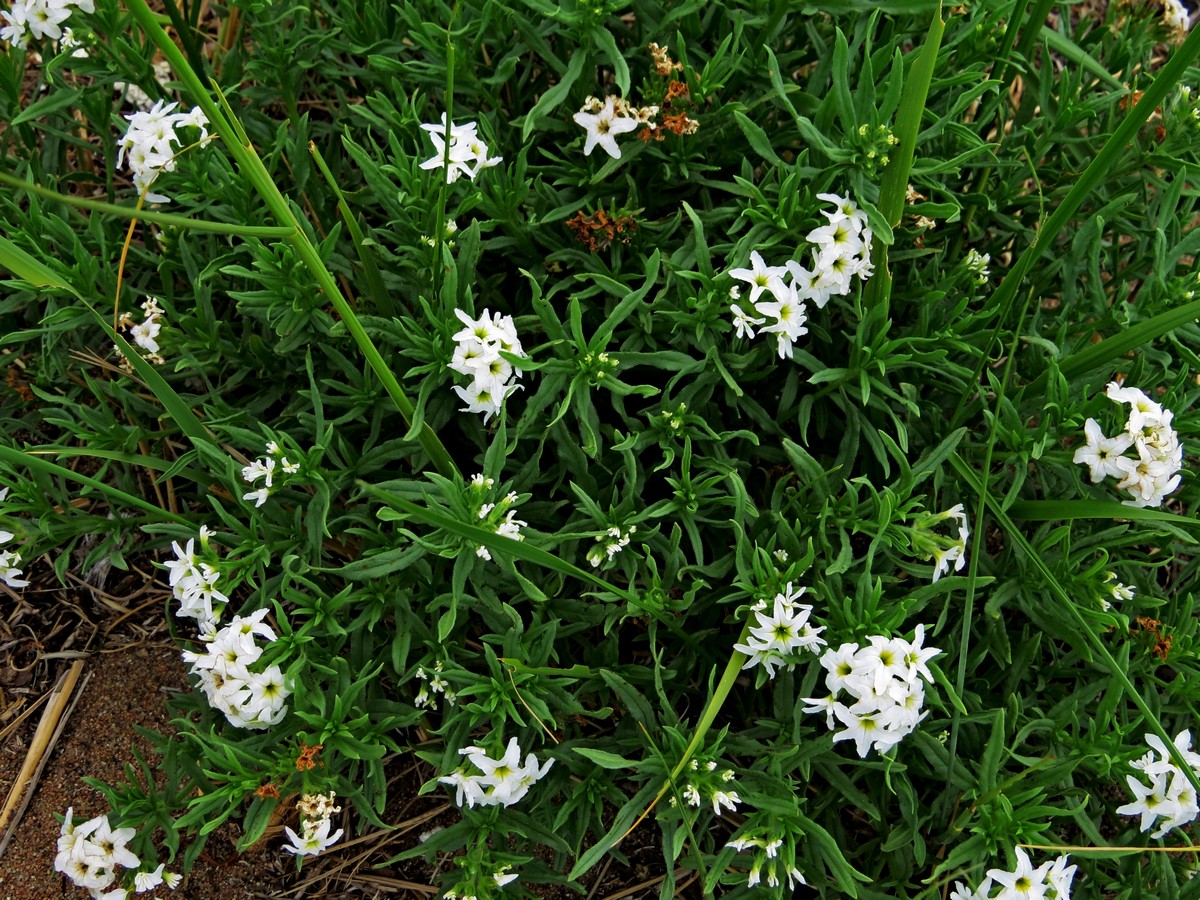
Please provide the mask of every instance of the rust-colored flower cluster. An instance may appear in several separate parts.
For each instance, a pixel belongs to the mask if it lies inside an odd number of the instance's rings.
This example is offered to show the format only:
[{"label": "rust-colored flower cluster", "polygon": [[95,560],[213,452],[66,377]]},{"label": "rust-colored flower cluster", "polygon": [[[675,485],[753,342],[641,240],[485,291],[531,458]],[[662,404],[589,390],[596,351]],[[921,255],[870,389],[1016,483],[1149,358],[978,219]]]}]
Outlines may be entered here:
[{"label": "rust-colored flower cluster", "polygon": [[633,216],[626,214],[610,214],[602,208],[586,215],[582,209],[566,222],[566,226],[573,232],[577,240],[591,252],[606,249],[615,239],[627,244],[637,229],[637,223]]}]

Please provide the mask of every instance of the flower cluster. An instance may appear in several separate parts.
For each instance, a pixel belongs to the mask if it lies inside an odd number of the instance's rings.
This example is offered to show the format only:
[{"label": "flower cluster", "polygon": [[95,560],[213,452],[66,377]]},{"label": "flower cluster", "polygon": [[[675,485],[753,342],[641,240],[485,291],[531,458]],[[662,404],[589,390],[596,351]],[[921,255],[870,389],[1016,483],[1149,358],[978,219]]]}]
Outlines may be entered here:
[{"label": "flower cluster", "polygon": [[[737,336],[749,338],[755,337],[754,326],[760,326],[759,333],[776,335],[780,358],[791,358],[796,339],[807,333],[807,300],[822,309],[831,297],[849,294],[854,275],[865,281],[874,273],[869,254],[872,235],[865,215],[852,199],[834,194],[817,194],[818,198],[834,204],[834,211],[822,211],[829,223],[810,232],[805,239],[814,245],[811,270],[792,259],[783,266],[767,266],[758,251],[751,252],[751,268],[730,269],[730,277],[750,284],[750,294],[746,301],[750,312],[735,303],[731,305]],[[736,285],[730,292],[731,299],[739,301],[741,294]]]},{"label": "flower cluster", "polygon": [[455,314],[465,327],[453,335],[456,346],[449,368],[457,373],[472,377],[472,384],[466,389],[456,385],[452,388],[467,405],[461,412],[483,412],[485,425],[493,415],[499,412],[506,397],[521,386],[515,383],[522,373],[502,353],[522,358],[526,358],[511,315],[491,314],[485,309],[479,319],[473,319],[460,309],[455,309]]},{"label": "flower cluster", "polygon": [[[1145,734],[1145,740],[1152,750],[1130,764],[1149,780],[1145,785],[1132,775],[1125,777],[1135,800],[1116,809],[1119,814],[1141,817],[1139,830],[1144,832],[1157,825],[1152,837],[1162,839],[1171,829],[1191,823],[1200,813],[1196,794],[1187,775],[1172,759],[1163,741],[1157,735]],[[1200,776],[1200,755],[1191,750],[1191,730],[1184,730],[1174,738],[1174,747],[1195,774]]]},{"label": "flower cluster", "polygon": [[[1136,591],[1135,587],[1126,585],[1117,580],[1118,575],[1114,572],[1110,571],[1105,574],[1105,585],[1112,599],[1116,601],[1128,601],[1134,598]],[[1103,610],[1108,611],[1112,606],[1112,602],[1102,596],[1100,603]]]},{"label": "flower cluster", "polygon": [[[58,841],[54,869],[66,876],[77,886],[88,889],[92,897],[98,900],[126,900],[130,891],[122,887],[109,890],[116,881],[118,868],[137,869],[142,861],[125,845],[137,835],[134,828],[113,829],[106,814],[76,825],[73,821],[73,809],[69,808],[64,817]],[[164,873],[164,864],[159,864],[155,870],[137,873],[134,878],[134,891],[139,893],[151,890],[164,883],[173,890],[183,877],[175,873]]]},{"label": "flower cluster", "polygon": [[[688,765],[689,773],[682,792],[683,799],[690,806],[698,809],[703,806],[711,804],[714,814],[720,816],[723,808],[733,813],[742,801],[737,791],[732,788],[735,775],[732,769],[724,769],[718,773],[718,763],[713,759],[703,760],[693,758]],[[675,797],[670,797],[670,806],[675,806],[677,802]]]},{"label": "flower cluster", "polygon": [[195,546],[195,539],[190,539],[184,548],[177,541],[171,544],[177,558],[162,564],[169,570],[169,583],[172,588],[174,598],[181,603],[175,615],[195,618],[202,632],[214,630],[224,605],[228,603],[228,597],[214,588],[221,575],[215,563],[215,556],[209,544],[210,530],[202,524],[199,534],[201,550],[208,558],[205,562],[198,557]]},{"label": "flower cluster", "polygon": [[597,545],[588,550],[586,555],[588,560],[593,567],[599,567],[602,563],[609,562],[630,543],[631,537],[637,530],[636,525],[631,525],[625,530],[615,525],[608,528],[603,535],[599,535],[595,538]]},{"label": "flower cluster", "polygon": [[1179,0],[1163,0],[1163,21],[1167,27],[1176,32],[1185,33],[1190,29],[1190,15],[1186,6]]},{"label": "flower cluster", "polygon": [[226,626],[207,639],[204,653],[184,651],[183,660],[191,665],[191,673],[199,678],[201,687],[211,706],[221,711],[233,726],[260,731],[280,722],[287,713],[286,700],[291,692],[279,665],[272,665],[259,673],[249,669],[262,657],[263,649],[255,643],[255,634],[271,642],[276,639],[275,632],[263,622],[268,610],[261,609],[247,617],[237,616]]},{"label": "flower cluster", "polygon": [[207,119],[198,106],[185,113],[176,113],[177,101],[166,105],[160,99],[150,110],[136,112],[124,117],[131,123],[118,143],[119,151],[117,166],[121,165],[127,154],[130,168],[133,172],[133,183],[139,193],[145,193],[147,202],[161,203],[170,202],[168,197],[147,192],[161,171],[173,171],[175,167],[175,145],[181,143],[175,129],[181,127],[199,128],[201,142],[208,140]]},{"label": "flower cluster", "polygon": [[807,884],[803,875],[793,862],[784,862],[796,858],[794,846],[786,848],[784,839],[763,829],[747,829],[725,845],[735,851],[753,853],[755,857],[747,876],[747,887],[754,887],[762,882],[764,873],[767,887],[774,889],[780,886],[780,874],[786,879],[788,892],[794,891],[796,887]]},{"label": "flower cluster", "polygon": [[952,518],[958,521],[957,538],[950,546],[937,549],[933,551],[934,572],[931,581],[936,582],[944,574],[948,574],[952,562],[956,572],[962,570],[966,563],[966,547],[970,535],[966,513],[962,504],[957,504],[936,517],[940,519]]},{"label": "flower cluster", "polygon": [[[269,441],[266,445],[266,455],[256,460],[242,469],[242,479],[256,488],[242,495],[244,500],[254,500],[256,508],[262,506],[276,486],[277,469],[286,475],[296,474],[300,468],[300,464],[288,459],[284,452],[275,441]],[[256,486],[261,478],[262,486]]]},{"label": "flower cluster", "polygon": [[315,855],[321,853],[340,839],[344,832],[342,828],[330,834],[333,815],[341,811],[341,807],[333,805],[337,794],[331,791],[327,794],[303,794],[298,804],[298,809],[301,815],[301,834],[298,834],[289,827],[284,829],[291,843],[282,849],[300,856]]},{"label": "flower cluster", "polygon": [[[1077,449],[1073,458],[1074,463],[1088,465],[1091,482],[1097,483],[1110,476],[1120,479],[1116,488],[1130,492],[1133,499],[1121,502],[1132,507],[1161,506],[1166,496],[1179,487],[1182,464],[1182,448],[1176,431],[1171,427],[1173,413],[1153,401],[1138,388],[1123,388],[1115,381],[1107,385],[1106,394],[1110,400],[1128,405],[1130,409],[1124,432],[1110,438],[1104,436],[1097,421],[1090,418],[1085,421],[1085,444]],[[1136,459],[1122,455],[1132,447],[1137,454]]]},{"label": "flower cluster", "polygon": [[[525,540],[520,530],[529,523],[515,518],[515,510],[511,508],[518,501],[518,495],[514,492],[510,492],[497,503],[485,502],[476,513],[482,527],[489,528],[499,535],[518,541]],[[476,555],[488,561],[492,560],[491,552],[485,545],[479,544],[476,549]]]},{"label": "flower cluster", "polygon": [[968,253],[964,261],[964,265],[968,271],[972,274],[979,285],[985,285],[990,275],[990,271],[988,267],[991,260],[990,254],[983,253],[983,254],[972,248]]},{"label": "flower cluster", "polygon": [[[6,549],[0,551],[0,580],[10,588],[22,588],[28,586],[29,582],[20,578],[23,572],[19,565],[21,561],[19,551]],[[15,538],[14,533],[4,530],[0,530],[0,545],[7,544]],[[7,497],[9,489],[5,488],[0,491],[0,502],[4,501]]]},{"label": "flower cluster", "polygon": [[447,704],[452,706],[456,703],[457,695],[441,676],[443,669],[443,663],[439,660],[430,672],[419,666],[414,676],[419,680],[428,684],[423,683],[418,693],[414,699],[414,705],[418,708],[424,708],[437,709],[437,694],[442,694]]},{"label": "flower cluster", "polygon": [[642,124],[654,128],[654,118],[659,112],[659,106],[633,107],[627,100],[609,95],[603,101],[593,96],[589,96],[579,111],[574,114],[573,120],[586,130],[584,153],[587,157],[598,145],[614,159],[622,157],[615,136],[634,131]]},{"label": "flower cluster", "polygon": [[471,122],[461,125],[449,124],[449,150],[447,167],[447,118],[443,112],[440,124],[422,124],[421,128],[427,132],[434,145],[436,155],[419,164],[421,169],[428,170],[446,167],[446,184],[454,183],[462,175],[466,175],[473,181],[482,169],[495,166],[503,161],[503,157],[491,157],[489,147],[477,134],[477,122]]},{"label": "flower cluster", "polygon": [[[148,295],[141,305],[144,317],[140,323],[134,324],[132,314],[124,312],[118,322],[118,327],[127,328],[135,344],[147,352],[146,359],[156,365],[164,365],[165,361],[160,352],[160,347],[157,340],[160,333],[164,314],[158,299]],[[127,371],[132,371],[132,367],[124,357],[124,353],[119,345],[115,345],[116,352],[122,358],[121,365]]]},{"label": "flower cluster", "polygon": [[[826,714],[828,728],[835,728],[838,721],[843,727],[833,738],[834,742],[854,739],[859,756],[865,758],[872,747],[883,754],[914,730],[927,713],[923,713],[924,687],[921,679],[932,683],[933,677],[926,664],[928,660],[942,652],[937,648],[923,647],[924,625],[917,625],[913,641],[876,635],[869,637],[869,644],[845,643],[836,649],[827,649],[820,662],[827,672],[825,683],[831,694],[822,698],[805,698],[805,712]],[[838,701],[840,691],[850,695],[854,702],[849,704]]]},{"label": "flower cluster", "polygon": [[[1035,869],[1023,848],[1016,847],[1017,865],[1011,872],[996,868],[988,870],[984,880],[974,891],[961,882],[956,882],[950,894],[950,900],[1033,900],[1068,900],[1077,866],[1068,864],[1068,858],[1065,854],[1045,863]],[[992,889],[997,886],[1002,889],[993,896]]]},{"label": "flower cluster", "polygon": [[70,16],[75,8],[89,14],[95,12],[94,0],[12,0],[12,6],[7,11],[0,11],[0,16],[7,24],[0,28],[0,38],[19,48],[27,48],[30,37],[38,40],[45,39],[60,40],[64,46],[74,46],[70,28],[65,28],[61,26]]},{"label": "flower cluster", "polygon": [[745,644],[735,644],[733,649],[749,657],[742,669],[747,669],[760,664],[765,668],[770,678],[775,678],[776,668],[782,665],[791,670],[796,663],[796,656],[803,648],[815,653],[826,643],[819,635],[825,626],[814,628],[807,623],[814,607],[796,602],[807,590],[803,587],[796,590],[789,581],[784,592],[776,593],[771,610],[767,612],[767,601],[761,599],[752,609],[758,624],[750,626]]},{"label": "flower cluster", "polygon": [[465,797],[468,807],[503,805],[507,807],[516,804],[525,796],[531,786],[545,776],[553,764],[553,758],[540,767],[534,753],[527,754],[523,767],[520,763],[520,749],[517,738],[513,736],[508,743],[504,755],[498,759],[490,758],[485,750],[474,745],[459,750],[481,774],[467,774],[464,767],[460,767],[449,775],[439,778],[439,782],[455,787],[457,804],[461,807]]}]

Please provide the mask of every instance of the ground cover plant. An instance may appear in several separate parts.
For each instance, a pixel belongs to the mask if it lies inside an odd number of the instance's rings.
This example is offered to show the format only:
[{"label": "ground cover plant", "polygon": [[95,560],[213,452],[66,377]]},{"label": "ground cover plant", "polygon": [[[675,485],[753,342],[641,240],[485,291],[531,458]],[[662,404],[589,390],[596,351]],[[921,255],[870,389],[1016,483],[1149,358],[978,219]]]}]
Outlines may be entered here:
[{"label": "ground cover plant", "polygon": [[0,580],[13,592],[38,579],[153,562],[195,690],[172,701],[177,733],[157,739],[167,788],[140,772],[104,790],[112,812],[84,822],[65,811],[55,867],[82,892],[108,898],[178,883],[221,823],[238,821],[246,848],[270,835],[298,864],[388,822],[384,756],[414,753],[461,815],[403,857],[449,859],[438,886],[446,897],[536,896],[553,884],[582,889],[635,829],[662,844],[660,895],[1015,898],[1196,896],[1197,701],[1195,412],[1200,349],[1195,170],[1200,142],[1200,40],[1179,3],[929,2],[490,2],[164,4],[17,0],[0,30],[2,325]]}]

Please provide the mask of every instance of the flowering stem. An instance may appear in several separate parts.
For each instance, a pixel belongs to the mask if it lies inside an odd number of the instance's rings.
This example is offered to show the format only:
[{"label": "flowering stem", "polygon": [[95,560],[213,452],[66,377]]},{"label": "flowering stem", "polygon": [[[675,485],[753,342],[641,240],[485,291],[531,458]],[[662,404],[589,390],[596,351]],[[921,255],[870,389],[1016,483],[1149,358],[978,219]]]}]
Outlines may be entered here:
[{"label": "flowering stem", "polygon": [[454,73],[455,67],[455,46],[452,38],[453,28],[459,12],[460,2],[456,0],[454,4],[446,31],[447,64],[446,87],[444,100],[445,114],[443,135],[444,140],[442,175],[437,196],[435,220],[432,227],[434,263],[432,268],[434,297],[439,296],[442,279],[442,246],[445,235],[445,214],[450,171],[451,133],[453,122]]},{"label": "flowering stem", "polygon": [[[939,1],[923,44],[905,79],[904,97],[896,116],[897,136],[899,142],[881,179],[879,209],[889,226],[894,227],[899,223],[906,201],[908,183],[915,152],[915,147],[945,26]],[[886,322],[892,282],[888,265],[888,245],[876,234],[872,250],[877,271],[866,287],[864,301],[869,310],[880,306],[884,311],[877,321]]]},{"label": "flowering stem", "polygon": [[[647,808],[618,840],[617,843],[634,830],[671,788],[697,751],[702,747],[707,733],[723,706],[747,658],[743,653],[733,650],[712,697],[706,705],[697,724],[695,731],[681,758],[656,796]],[[752,620],[748,617],[735,644],[742,644],[747,640]]]},{"label": "flowering stem", "polygon": [[[329,301],[410,428],[414,425],[415,408],[362,325],[280,190],[230,111],[229,116],[218,106],[176,45],[165,33],[144,0],[129,0],[127,6],[146,34],[161,51],[208,118],[215,132],[221,136],[241,171],[254,187],[276,220],[282,225],[290,227],[289,240]],[[437,470],[446,477],[452,477],[457,467],[434,431],[422,422],[415,436]]]}]

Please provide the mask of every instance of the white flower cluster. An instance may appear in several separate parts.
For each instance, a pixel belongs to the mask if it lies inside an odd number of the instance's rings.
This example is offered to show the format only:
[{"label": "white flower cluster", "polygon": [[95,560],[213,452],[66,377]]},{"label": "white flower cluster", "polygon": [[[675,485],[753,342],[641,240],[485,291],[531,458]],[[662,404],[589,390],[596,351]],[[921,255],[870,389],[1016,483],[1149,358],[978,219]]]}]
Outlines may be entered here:
[{"label": "white flower cluster", "polygon": [[289,827],[284,829],[291,843],[282,849],[300,856],[306,856],[319,854],[338,841],[344,833],[344,828],[330,834],[333,815],[341,811],[341,807],[333,805],[337,794],[331,791],[327,794],[303,794],[297,806],[301,816],[301,834],[298,834]]},{"label": "white flower cluster", "polygon": [[472,384],[466,389],[456,385],[452,388],[467,405],[461,412],[483,412],[485,425],[493,415],[499,412],[506,396],[519,387],[516,383],[522,372],[501,355],[502,351],[521,358],[527,358],[515,329],[511,315],[490,314],[486,308],[478,320],[473,319],[460,309],[456,309],[455,314],[465,327],[452,336],[456,346],[449,368],[457,373],[472,377]]},{"label": "white flower cluster", "polygon": [[[87,889],[95,900],[126,900],[131,891],[123,887],[110,888],[117,881],[117,868],[137,869],[142,861],[125,845],[137,835],[134,828],[113,829],[106,815],[99,816],[77,825],[73,823],[73,808],[67,808],[58,840],[54,869],[66,876],[77,886]],[[135,873],[133,890],[138,893],[152,890],[165,882],[172,891],[181,881],[182,875],[164,872],[165,864],[160,864],[153,871]]]},{"label": "white flower cluster", "polygon": [[[1145,785],[1132,775],[1125,777],[1134,797],[1133,801],[1118,808],[1117,813],[1130,816],[1141,816],[1140,831],[1144,832],[1158,825],[1151,837],[1162,838],[1172,829],[1192,822],[1200,813],[1196,794],[1185,772],[1176,765],[1163,741],[1157,735],[1145,734],[1145,740],[1152,750],[1130,764],[1149,780]],[[1183,730],[1173,740],[1175,748],[1195,774],[1200,775],[1200,755],[1191,750],[1191,730]]]},{"label": "white flower cluster", "polygon": [[[812,269],[807,269],[794,259],[781,266],[767,266],[757,251],[751,253],[752,268],[733,269],[728,273],[734,278],[748,283],[751,291],[747,301],[752,311],[746,312],[736,303],[730,305],[738,337],[754,338],[754,326],[760,326],[759,333],[776,335],[780,359],[792,357],[795,341],[807,332],[806,302],[811,301],[819,308],[823,308],[831,297],[849,294],[854,275],[865,281],[874,273],[869,253],[872,235],[865,215],[852,199],[834,194],[817,194],[818,198],[834,204],[834,211],[822,211],[829,222],[806,235],[806,240],[814,245]],[[729,294],[734,301],[740,299],[740,290],[735,286]],[[785,284],[785,276],[792,279]]]},{"label": "white flower cluster", "polygon": [[520,763],[520,749],[517,737],[512,737],[507,745],[505,754],[499,760],[488,757],[485,750],[476,746],[470,746],[459,750],[480,773],[468,775],[462,766],[449,775],[439,778],[439,782],[455,787],[457,804],[461,807],[465,799],[469,807],[502,805],[511,807],[522,799],[532,785],[545,776],[553,764],[553,758],[540,767],[534,753],[527,754],[523,767]]},{"label": "white flower cluster", "polygon": [[936,582],[944,574],[948,574],[952,562],[956,572],[962,570],[966,563],[966,547],[970,535],[966,513],[962,504],[958,504],[937,516],[941,519],[952,518],[958,520],[958,536],[956,541],[949,547],[934,551],[933,560],[935,567],[931,581]]},{"label": "white flower cluster", "polygon": [[[1015,851],[1018,865],[1011,872],[996,868],[989,870],[983,882],[974,891],[961,882],[956,882],[949,896],[950,900],[1069,900],[1072,883],[1077,867],[1069,864],[1067,855],[1060,856],[1035,868],[1023,848],[1017,847]],[[1000,889],[999,893],[991,893],[997,885]]]},{"label": "white flower cluster", "polygon": [[[30,582],[20,579],[23,571],[19,566],[21,559],[18,551],[10,549],[0,550],[0,580],[10,588],[22,588],[28,586]],[[12,532],[0,530],[0,545],[6,544],[13,540],[15,536]],[[0,502],[4,501],[7,497],[10,488],[5,488],[0,491]]]},{"label": "white flower cluster", "polygon": [[94,0],[13,0],[10,10],[0,12],[0,16],[7,24],[0,28],[0,38],[19,48],[27,48],[30,37],[38,40],[46,38],[62,41],[64,46],[74,46],[70,28],[61,27],[75,9],[90,14],[95,12]]},{"label": "white flower cluster", "polygon": [[972,248],[968,253],[964,261],[964,265],[974,276],[978,284],[983,285],[987,282],[990,272],[988,266],[991,260],[990,254],[982,254]]},{"label": "white flower cluster", "polygon": [[[474,871],[465,883],[459,883],[453,888],[443,893],[442,900],[479,900],[478,895],[469,891],[473,888],[479,890],[477,878],[486,877],[484,873]],[[490,873],[490,877],[497,887],[503,887],[520,877],[520,872],[512,871],[513,865],[504,863]],[[489,896],[485,891],[484,897]]]},{"label": "white flower cluster", "polygon": [[793,584],[789,582],[785,591],[776,594],[770,613],[766,612],[767,602],[762,600],[752,608],[758,624],[750,627],[745,644],[735,644],[733,649],[749,657],[742,670],[761,664],[772,679],[778,666],[786,666],[789,671],[796,665],[795,655],[803,649],[816,653],[826,642],[819,636],[824,627],[813,628],[807,623],[814,607],[795,602],[806,592],[806,588],[793,589]]},{"label": "white flower cluster", "polygon": [[414,677],[429,684],[422,684],[420,689],[414,700],[414,705],[418,708],[424,708],[437,709],[437,694],[442,694],[448,706],[452,706],[456,703],[457,695],[441,676],[443,669],[443,663],[439,660],[432,669],[432,674],[423,667],[418,667]]},{"label": "white flower cluster", "polygon": [[[1092,483],[1098,483],[1108,475],[1120,479],[1116,488],[1129,492],[1134,499],[1122,501],[1125,505],[1136,507],[1161,506],[1166,496],[1180,484],[1183,455],[1177,432],[1171,427],[1173,413],[1153,401],[1138,388],[1123,388],[1115,381],[1107,385],[1106,394],[1110,400],[1129,405],[1130,409],[1124,432],[1110,438],[1104,436],[1097,421],[1089,418],[1085,423],[1085,444],[1077,449],[1073,458],[1074,463],[1087,465]],[[1122,455],[1132,447],[1138,455],[1136,459]]]},{"label": "white flower cluster", "polygon": [[[219,569],[209,561],[200,561],[195,548],[195,539],[189,539],[185,549],[177,541],[171,544],[177,558],[163,564],[169,571],[169,582],[173,590],[173,597],[181,603],[175,615],[196,618],[201,632],[213,632],[224,605],[228,603],[228,597],[214,588],[221,575]],[[202,550],[214,560],[208,540],[212,532],[205,526],[201,526],[199,534]]]},{"label": "white flower cluster", "polygon": [[[761,883],[765,869],[767,887],[774,889],[780,886],[780,872],[786,879],[788,892],[801,885],[807,885],[805,878],[798,868],[791,862],[785,862],[779,853],[784,841],[778,837],[771,838],[764,832],[756,833],[751,830],[730,841],[726,846],[737,851],[754,853],[756,857],[748,873],[747,880],[747,887],[754,887]],[[788,855],[793,861],[795,857],[794,852]]]},{"label": "white flower cluster", "polygon": [[280,722],[287,713],[286,700],[291,693],[279,665],[272,665],[261,672],[254,672],[249,668],[262,657],[263,649],[255,643],[255,634],[271,642],[277,639],[274,631],[262,621],[269,611],[261,609],[247,617],[235,616],[231,622],[207,640],[204,654],[184,650],[183,660],[191,665],[191,673],[200,679],[200,685],[211,706],[221,711],[233,726],[260,731]]},{"label": "white flower cluster", "polygon": [[[865,758],[872,747],[884,754],[914,730],[927,713],[923,713],[924,687],[921,679],[932,683],[933,677],[926,664],[928,660],[942,652],[937,648],[923,647],[924,625],[917,625],[913,641],[876,635],[869,637],[869,644],[845,643],[835,650],[831,648],[822,656],[821,664],[827,671],[825,683],[831,694],[823,698],[805,698],[805,712],[826,714],[828,727],[833,729],[838,721],[845,727],[834,735],[834,742],[854,739],[859,757]],[[848,693],[854,702],[849,704],[838,701],[839,692]]]},{"label": "white flower cluster", "polygon": [[[491,157],[489,147],[478,136],[476,122],[469,122],[462,125],[449,124],[449,164],[446,174],[446,184],[454,183],[462,175],[467,175],[472,181],[485,168],[495,166],[502,162],[502,157]],[[422,124],[421,128],[428,132],[435,148],[435,156],[419,164],[421,169],[430,170],[446,166],[447,120],[443,112],[440,124]]]},{"label": "white flower cluster", "polygon": [[[1126,601],[1131,600],[1135,597],[1136,591],[1135,587],[1126,585],[1118,581],[1116,572],[1108,571],[1105,577],[1105,583],[1112,599],[1118,601]],[[1105,598],[1101,598],[1100,603],[1103,610],[1108,611],[1112,606],[1112,602]]]},{"label": "white flower cluster", "polygon": [[630,543],[631,537],[636,531],[636,525],[631,525],[624,530],[617,526],[613,526],[607,529],[605,533],[595,538],[597,545],[588,550],[586,555],[588,560],[593,567],[599,567],[602,562],[611,562],[614,557]]},{"label": "white flower cluster", "polygon": [[1190,15],[1186,6],[1179,0],[1163,0],[1163,20],[1167,27],[1178,32],[1187,32],[1190,28]]},{"label": "white flower cluster", "polygon": [[181,142],[175,131],[178,127],[194,127],[200,130],[200,142],[208,139],[207,125],[209,121],[198,106],[186,113],[174,113],[177,102],[164,105],[164,101],[160,100],[148,111],[140,110],[125,117],[131,123],[118,143],[120,151],[116,165],[121,165],[127,153],[135,188],[141,193],[145,192],[147,203],[169,203],[169,198],[159,194],[148,193],[148,189],[161,172],[175,170],[175,145]]},{"label": "white flower cluster", "polygon": [[[477,514],[483,527],[490,527],[496,534],[518,541],[525,540],[520,531],[521,527],[527,526],[527,522],[515,518],[515,510],[510,507],[519,499],[515,492],[510,492],[498,504],[484,503]],[[476,555],[488,561],[492,560],[491,552],[486,546],[481,544],[476,548]]]},{"label": "white flower cluster", "polygon": [[616,141],[616,136],[633,131],[641,125],[654,126],[654,119],[659,111],[659,106],[634,107],[622,98],[607,96],[603,101],[593,96],[588,96],[580,110],[574,114],[573,120],[587,131],[583,155],[589,156],[597,144],[613,158],[620,159],[621,153]]},{"label": "white flower cluster", "polygon": [[[157,298],[148,295],[141,305],[144,320],[134,325],[132,313],[123,313],[118,323],[118,328],[128,328],[134,343],[146,351],[146,359],[156,365],[165,365],[165,360],[161,354],[157,339],[160,332],[164,313]],[[121,367],[127,371],[132,372],[132,367],[124,357],[124,353],[119,345],[114,345],[115,352],[121,357]]]},{"label": "white flower cluster", "polygon": [[242,495],[244,500],[254,500],[256,508],[264,504],[275,486],[276,467],[286,475],[296,474],[300,468],[300,464],[289,460],[275,441],[269,441],[266,445],[267,455],[242,468],[242,479],[254,487],[260,479],[264,480],[262,486]]},{"label": "white flower cluster", "polygon": [[[737,805],[742,802],[738,792],[730,787],[735,777],[733,770],[727,768],[717,775],[718,763],[714,760],[705,760],[702,765],[700,760],[693,758],[689,763],[690,772],[682,793],[684,800],[692,807],[697,809],[711,802],[714,814],[720,816],[723,808],[735,813]],[[676,806],[676,797],[671,797],[669,802],[672,807]]]}]

